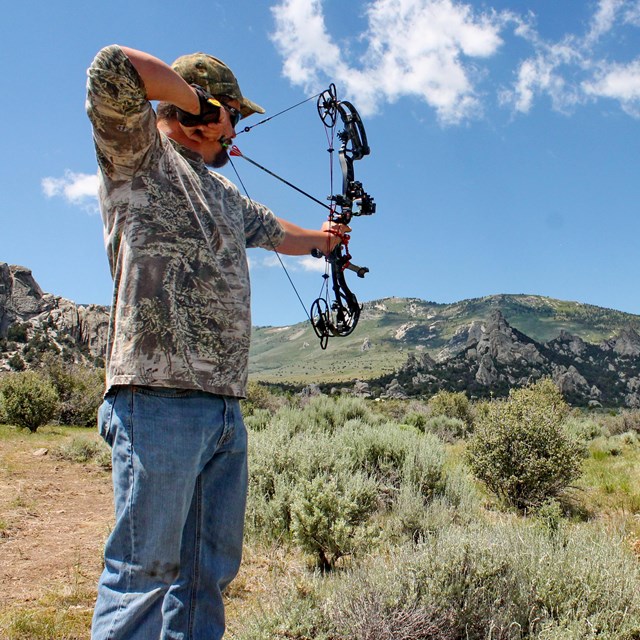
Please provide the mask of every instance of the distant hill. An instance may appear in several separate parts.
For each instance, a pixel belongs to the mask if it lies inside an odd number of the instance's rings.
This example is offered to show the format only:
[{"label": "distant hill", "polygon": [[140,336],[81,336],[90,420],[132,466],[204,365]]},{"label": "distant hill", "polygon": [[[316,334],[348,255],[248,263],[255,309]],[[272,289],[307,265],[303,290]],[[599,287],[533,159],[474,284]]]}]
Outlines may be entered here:
[{"label": "distant hill", "polygon": [[320,349],[317,338],[306,322],[287,327],[261,327],[254,329],[251,353],[251,372],[258,379],[271,380],[321,381],[326,378],[374,377],[393,371],[405,363],[408,353],[422,349],[438,361],[455,354],[461,349],[465,328],[475,322],[486,321],[494,310],[499,310],[509,325],[538,342],[545,343],[559,336],[562,330],[577,336],[588,343],[597,344],[614,337],[626,327],[640,332],[640,316],[577,302],[568,302],[535,295],[495,295],[447,304],[442,304],[411,298],[388,298],[365,303],[359,324],[354,334],[346,338],[332,338],[325,352]]},{"label": "distant hill", "polygon": [[[330,339],[327,350],[322,350],[309,322],[280,327],[254,327],[250,357],[250,374],[254,380],[300,385],[317,384],[340,386],[353,390],[356,380],[359,392],[399,397],[433,393],[440,389],[462,390],[473,396],[499,395],[546,374],[552,377],[572,403],[640,407],[640,316],[586,304],[530,295],[495,295],[445,305],[413,298],[388,298],[365,303],[357,329],[350,337]],[[102,364],[108,327],[108,306],[83,305],[43,292],[27,268],[0,263],[0,372],[35,364],[42,353],[51,351],[68,360]]]}]

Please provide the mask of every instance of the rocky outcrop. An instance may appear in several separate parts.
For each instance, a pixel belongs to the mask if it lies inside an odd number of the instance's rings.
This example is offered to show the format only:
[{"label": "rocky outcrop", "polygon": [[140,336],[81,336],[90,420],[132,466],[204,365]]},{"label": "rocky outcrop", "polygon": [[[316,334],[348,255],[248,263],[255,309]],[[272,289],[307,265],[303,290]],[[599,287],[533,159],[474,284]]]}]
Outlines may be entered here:
[{"label": "rocky outcrop", "polygon": [[486,325],[481,328],[481,332],[475,346],[479,359],[489,355],[493,363],[508,365],[520,362],[534,363],[539,364],[543,362],[543,357],[535,346],[535,342],[511,328],[502,315],[500,311],[494,310],[491,315]]},{"label": "rocky outcrop", "polygon": [[624,356],[636,357],[640,356],[640,336],[633,328],[629,327],[623,329],[616,337],[604,343],[603,348],[613,350],[616,354]]},{"label": "rocky outcrop", "polygon": [[405,364],[402,368],[402,372],[407,373],[411,373],[427,371],[436,365],[434,360],[427,352],[424,351],[420,352],[414,352],[410,353]]},{"label": "rocky outcrop", "polygon": [[[48,344],[59,353],[67,354],[67,358],[75,360],[103,358],[106,350],[109,320],[109,307],[97,305],[78,305],[69,300],[44,292],[34,278],[30,270],[22,266],[0,263],[0,338],[3,342],[3,350],[0,354],[0,368],[8,369],[7,362],[17,354],[21,356],[31,339],[45,336]],[[16,333],[16,327],[20,327],[25,336],[17,343],[11,336]]]},{"label": "rocky outcrop", "polygon": [[46,310],[47,304],[43,299],[45,294],[33,278],[31,271],[22,266],[0,263],[0,336],[5,336],[9,326],[17,320],[26,321]]},{"label": "rocky outcrop", "polygon": [[475,321],[458,329],[450,341],[439,351],[436,361],[425,352],[410,353],[405,364],[396,373],[396,377],[384,386],[380,393],[387,397],[434,393],[440,390],[463,391],[474,397],[504,396],[511,388],[522,386],[546,376],[552,378],[560,390],[571,403],[587,406],[617,406],[640,407],[640,336],[632,329],[627,329],[600,346],[587,343],[583,339],[564,330],[556,338],[545,344],[539,343],[510,326],[499,310],[493,310],[486,321]]},{"label": "rocky outcrop", "polygon": [[569,368],[561,366],[555,368],[552,377],[560,391],[565,395],[572,395],[581,394],[589,397],[593,395],[597,397],[601,394],[596,386],[592,389],[592,387],[584,377],[578,371],[572,364]]},{"label": "rocky outcrop", "polygon": [[385,390],[381,397],[391,399],[405,399],[408,397],[407,393],[400,383],[395,378],[387,385]]}]

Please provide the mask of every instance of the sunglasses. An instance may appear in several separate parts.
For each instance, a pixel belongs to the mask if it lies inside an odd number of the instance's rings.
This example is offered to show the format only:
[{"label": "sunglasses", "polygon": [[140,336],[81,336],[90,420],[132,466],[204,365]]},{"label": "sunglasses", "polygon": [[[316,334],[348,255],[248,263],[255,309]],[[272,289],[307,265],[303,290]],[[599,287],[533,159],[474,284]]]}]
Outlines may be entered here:
[{"label": "sunglasses", "polygon": [[221,101],[219,101],[227,112],[228,112],[231,123],[234,129],[242,117],[241,111],[233,107],[228,105]]}]

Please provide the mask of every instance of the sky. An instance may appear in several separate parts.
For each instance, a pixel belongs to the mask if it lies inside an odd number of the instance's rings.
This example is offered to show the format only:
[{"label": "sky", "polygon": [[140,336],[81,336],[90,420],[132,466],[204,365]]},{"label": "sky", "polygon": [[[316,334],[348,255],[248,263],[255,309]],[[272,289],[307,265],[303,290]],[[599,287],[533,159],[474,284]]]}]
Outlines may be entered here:
[{"label": "sky", "polygon": [[[350,249],[354,262],[370,269],[365,279],[346,276],[360,302],[398,295],[444,303],[502,293],[525,293],[581,302],[639,314],[640,180],[637,173],[640,144],[640,0],[244,0],[124,1],[37,0],[7,4],[0,24],[2,144],[0,159],[0,261],[28,267],[44,290],[80,303],[111,304],[111,283],[96,196],[96,162],[89,123],[84,110],[86,69],[99,49],[113,42],[144,50],[169,63],[181,55],[201,50],[222,59],[234,70],[244,94],[272,115],[336,83],[338,98],[354,103],[365,127],[372,153],[354,164],[355,176],[377,203],[376,215],[353,218]],[[242,152],[322,200],[340,190],[339,167],[331,168],[326,135],[312,100],[236,138]],[[305,320],[305,313],[281,267],[269,251],[250,250],[254,325],[281,325]],[[319,228],[326,217],[325,210],[239,158],[234,162],[248,196],[302,227]],[[321,290],[323,261],[309,257],[285,260],[292,279],[307,307]],[[220,171],[239,184],[231,166]]]}]

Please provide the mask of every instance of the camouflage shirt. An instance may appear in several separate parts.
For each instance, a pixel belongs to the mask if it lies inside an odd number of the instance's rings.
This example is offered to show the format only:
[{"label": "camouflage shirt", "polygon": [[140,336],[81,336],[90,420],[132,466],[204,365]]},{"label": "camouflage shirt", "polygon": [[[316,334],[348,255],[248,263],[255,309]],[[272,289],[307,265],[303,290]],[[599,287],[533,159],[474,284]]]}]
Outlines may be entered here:
[{"label": "camouflage shirt", "polygon": [[242,196],[231,182],[206,168],[201,156],[176,143],[157,130],[155,116],[138,73],[120,48],[112,45],[99,52],[88,71],[87,112],[92,123],[99,167],[100,188],[99,193],[106,247],[114,285],[107,353],[107,386],[132,384],[202,390],[216,394],[241,397],[245,394],[251,325],[250,310],[250,289],[246,247],[271,247],[280,243],[284,233],[272,211]]}]

